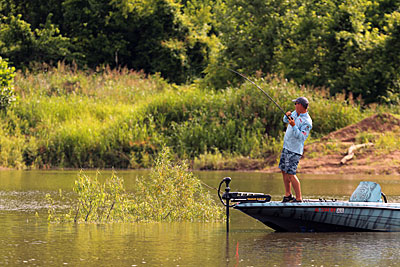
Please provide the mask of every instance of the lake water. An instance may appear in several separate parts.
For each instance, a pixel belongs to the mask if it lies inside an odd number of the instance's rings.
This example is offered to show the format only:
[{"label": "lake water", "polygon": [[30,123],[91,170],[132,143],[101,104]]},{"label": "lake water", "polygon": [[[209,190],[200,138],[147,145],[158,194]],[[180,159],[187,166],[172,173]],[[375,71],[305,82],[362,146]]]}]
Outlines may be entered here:
[{"label": "lake water", "polygon": [[[78,171],[0,171],[0,265],[39,266],[204,266],[400,266],[400,233],[275,233],[269,228],[236,210],[231,211],[231,232],[227,235],[225,231],[225,223],[118,223],[101,225],[91,224],[48,224],[46,220],[47,216],[47,204],[44,196],[49,193],[56,197],[60,188],[69,195]],[[325,198],[348,199],[361,180],[375,181],[379,183],[389,202],[400,201],[400,177],[386,176],[300,175],[304,198]],[[232,178],[231,191],[244,191],[271,193],[273,200],[280,200],[283,192],[282,177],[277,174],[265,174],[254,172],[196,172],[203,182],[215,188],[223,177],[228,176]],[[134,189],[135,176],[146,176],[147,171],[119,171],[118,175],[123,177],[128,191]],[[111,172],[103,171],[102,176],[107,177]],[[216,192],[210,189],[217,199]],[[67,207],[69,203],[61,203]]]}]

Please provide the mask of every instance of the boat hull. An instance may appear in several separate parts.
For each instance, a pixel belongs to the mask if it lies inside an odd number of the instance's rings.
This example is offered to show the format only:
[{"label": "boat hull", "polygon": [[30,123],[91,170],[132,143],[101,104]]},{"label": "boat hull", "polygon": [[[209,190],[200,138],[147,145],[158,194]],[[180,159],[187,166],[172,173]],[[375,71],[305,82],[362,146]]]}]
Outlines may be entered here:
[{"label": "boat hull", "polygon": [[400,231],[400,204],[394,203],[389,203],[345,202],[314,202],[292,203],[269,202],[265,203],[237,203],[234,208],[239,210],[263,223],[274,230],[282,232],[327,232],[350,231]]}]

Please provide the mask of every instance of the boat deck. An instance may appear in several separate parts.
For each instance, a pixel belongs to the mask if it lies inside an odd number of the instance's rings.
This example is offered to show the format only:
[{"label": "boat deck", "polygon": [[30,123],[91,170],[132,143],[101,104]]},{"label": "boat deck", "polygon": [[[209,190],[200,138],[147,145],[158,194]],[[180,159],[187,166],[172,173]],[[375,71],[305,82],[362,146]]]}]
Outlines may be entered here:
[{"label": "boat deck", "polygon": [[373,208],[396,209],[400,209],[400,203],[395,203],[373,202],[359,202],[339,201],[325,200],[311,199],[307,199],[302,202],[298,203],[292,203],[288,202],[284,203],[280,201],[274,201],[262,203],[239,203],[234,206],[237,207],[317,207],[321,206],[328,207],[348,207]]}]

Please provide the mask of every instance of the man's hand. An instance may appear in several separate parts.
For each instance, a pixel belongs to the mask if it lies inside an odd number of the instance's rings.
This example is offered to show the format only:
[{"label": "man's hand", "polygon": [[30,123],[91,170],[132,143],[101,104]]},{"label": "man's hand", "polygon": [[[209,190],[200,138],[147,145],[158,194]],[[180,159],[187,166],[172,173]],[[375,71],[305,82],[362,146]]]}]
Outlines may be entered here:
[{"label": "man's hand", "polygon": [[295,126],[295,122],[293,118],[291,117],[291,113],[289,110],[286,114],[286,115],[288,118],[289,123],[292,127]]}]

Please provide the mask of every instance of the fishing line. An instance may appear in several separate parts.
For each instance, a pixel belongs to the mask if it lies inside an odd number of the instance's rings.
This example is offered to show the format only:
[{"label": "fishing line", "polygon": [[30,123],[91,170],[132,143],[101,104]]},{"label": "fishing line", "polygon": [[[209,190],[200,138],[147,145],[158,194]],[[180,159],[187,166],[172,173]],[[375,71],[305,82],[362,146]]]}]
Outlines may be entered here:
[{"label": "fishing line", "polygon": [[280,107],[274,99],[272,99],[272,97],[261,88],[254,82],[242,74],[234,70],[227,68],[230,71],[236,74],[237,74],[245,79],[254,85],[268,97],[279,109],[288,119],[290,119],[286,114],[284,110]]},{"label": "fishing line", "polygon": [[210,186],[204,182],[199,179],[200,180],[200,184],[201,182],[202,184],[210,189],[216,190],[218,192],[222,192],[220,190],[211,186]]}]

